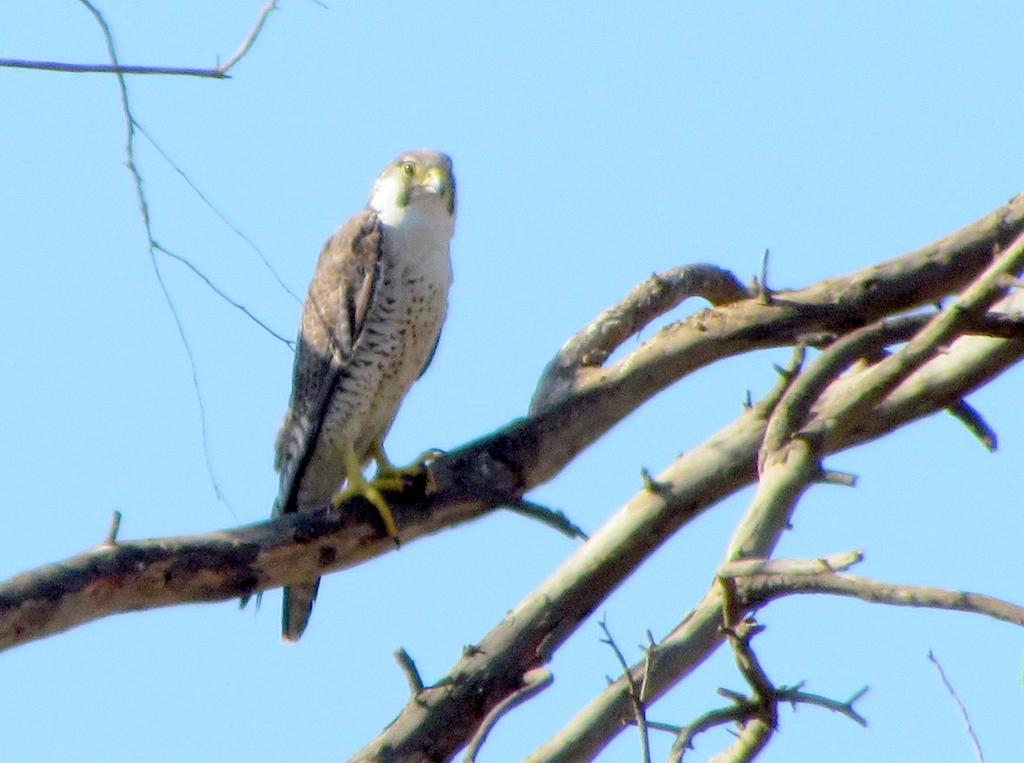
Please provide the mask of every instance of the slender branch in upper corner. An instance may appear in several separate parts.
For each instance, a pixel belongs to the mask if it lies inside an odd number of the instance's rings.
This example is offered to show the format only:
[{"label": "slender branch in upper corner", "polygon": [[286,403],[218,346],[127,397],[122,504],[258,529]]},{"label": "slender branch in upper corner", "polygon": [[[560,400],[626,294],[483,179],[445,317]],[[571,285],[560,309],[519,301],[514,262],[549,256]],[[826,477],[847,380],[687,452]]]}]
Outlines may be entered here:
[{"label": "slender branch in upper corner", "polygon": [[0,58],[0,67],[18,68],[69,73],[105,73],[121,75],[166,75],[189,76],[203,78],[226,79],[227,75],[217,69],[206,69],[182,67],[133,65],[91,64],[35,60]]},{"label": "slender branch in upper corner", "polygon": [[[118,76],[129,75],[164,75],[219,79],[229,79],[228,71],[236,65],[249,51],[259,35],[270,12],[276,8],[277,0],[272,0],[263,7],[253,28],[238,49],[223,63],[211,68],[182,67],[155,65],[125,65],[118,62],[107,64],[92,64],[7,58],[0,58],[0,67],[17,68],[68,73],[97,73],[114,74]],[[95,16],[100,16],[99,10],[86,0],[81,0]]]},{"label": "slender branch in upper corner", "polygon": [[225,63],[218,66],[216,70],[225,75],[232,68],[247,54],[256,40],[262,30],[266,20],[270,13],[277,8],[277,0],[269,0],[261,10],[257,20],[249,34],[234,54],[231,55]]}]

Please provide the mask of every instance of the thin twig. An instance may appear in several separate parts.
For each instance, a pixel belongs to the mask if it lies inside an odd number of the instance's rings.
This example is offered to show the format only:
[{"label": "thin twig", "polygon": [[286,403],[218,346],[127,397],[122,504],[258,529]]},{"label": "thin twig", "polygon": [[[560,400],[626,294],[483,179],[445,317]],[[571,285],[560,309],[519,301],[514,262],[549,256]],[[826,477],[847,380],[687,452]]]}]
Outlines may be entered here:
[{"label": "thin twig", "polygon": [[[605,638],[600,641],[611,648],[622,668],[629,685],[629,692],[633,705],[635,721],[640,737],[643,763],[650,763],[651,759],[649,732],[647,728],[644,698],[634,679],[629,665],[610,632],[606,621],[603,616],[598,625],[605,634]],[[649,667],[649,652],[646,661]]]},{"label": "thin twig", "polygon": [[136,121],[135,126],[139,133],[143,135],[152,146],[210,210],[234,233],[254,251],[264,266],[282,289],[297,302],[301,303],[301,299],[295,293],[284,281],[274,268],[265,254],[253,240],[231,221],[225,215],[192,180],[189,176],[165,150],[145,128],[140,122]]},{"label": "thin twig", "polygon": [[276,9],[277,4],[277,0],[269,0],[261,10],[257,20],[249,34],[234,54],[232,54],[224,64],[217,67],[217,71],[225,75],[232,68],[248,53],[262,29],[269,14]]},{"label": "thin twig", "polygon": [[[734,706],[708,711],[688,726],[674,728],[667,724],[652,724],[652,728],[674,731],[676,738],[671,749],[669,761],[675,763],[682,760],[686,750],[693,748],[693,741],[697,735],[716,726],[735,723],[741,727],[737,740],[729,750],[714,760],[750,760],[766,745],[778,724],[778,703],[815,705],[844,715],[862,726],[868,725],[866,719],[856,711],[854,705],[867,691],[866,687],[853,694],[849,699],[842,701],[802,691],[803,683],[790,687],[775,687],[766,675],[750,645],[751,638],[763,629],[749,619],[732,626],[724,626],[723,630],[732,646],[738,668],[753,691],[751,696],[727,689],[719,689],[718,693],[734,702]],[[725,588],[724,598],[728,599],[732,594]],[[727,614],[733,607],[725,606],[724,610]]]},{"label": "thin twig", "polygon": [[[214,473],[209,447],[205,406],[199,384],[194,355],[178,311],[162,275],[157,258],[157,245],[153,234],[148,202],[144,189],[142,176],[136,165],[134,152],[135,120],[131,110],[126,82],[122,73],[114,72],[119,90],[121,107],[126,129],[125,152],[126,165],[133,178],[143,224],[147,238],[150,261],[159,287],[174,321],[188,360],[200,415],[201,438],[205,465],[216,498],[227,506],[234,513],[224,496]],[[79,0],[94,17],[102,31],[111,62],[116,66],[119,62],[112,33],[102,13],[88,0]]]},{"label": "thin twig", "polygon": [[294,351],[296,344],[295,340],[289,339],[278,333],[254,314],[245,306],[230,296],[218,286],[204,273],[189,260],[169,250],[154,240],[153,246],[156,250],[184,266],[207,285],[214,293],[230,305],[241,312],[267,333]]},{"label": "thin twig", "polygon": [[798,704],[808,704],[824,708],[844,715],[863,727],[868,727],[868,720],[855,710],[854,704],[868,693],[868,687],[863,687],[852,695],[848,700],[841,701],[820,695],[802,691],[799,687],[781,687],[776,690],[776,697],[778,701],[787,703],[794,707]]},{"label": "thin twig", "polygon": [[521,687],[495,706],[485,717],[468,745],[464,759],[465,763],[473,763],[488,735],[500,719],[511,710],[550,686],[553,681],[553,674],[546,668],[540,667],[529,670],[523,675]]},{"label": "thin twig", "polygon": [[944,685],[956,704],[963,718],[967,732],[972,742],[979,763],[984,763],[984,755],[981,746],[970,719],[967,709],[949,680],[940,662],[930,649],[928,653],[928,658],[935,666]]},{"label": "thin twig", "polygon": [[787,595],[820,593],[855,598],[868,602],[900,606],[941,609],[979,614],[1024,627],[1024,607],[999,599],[981,594],[921,586],[894,584],[852,575],[821,572],[816,574],[758,574],[733,578],[737,597],[744,607],[759,608],[773,600]]},{"label": "thin twig", "polygon": [[18,68],[67,73],[102,73],[119,75],[160,75],[187,76],[203,78],[226,79],[228,75],[216,68],[211,69],[180,67],[108,64],[87,64],[64,62],[18,59],[0,58],[0,67]]}]

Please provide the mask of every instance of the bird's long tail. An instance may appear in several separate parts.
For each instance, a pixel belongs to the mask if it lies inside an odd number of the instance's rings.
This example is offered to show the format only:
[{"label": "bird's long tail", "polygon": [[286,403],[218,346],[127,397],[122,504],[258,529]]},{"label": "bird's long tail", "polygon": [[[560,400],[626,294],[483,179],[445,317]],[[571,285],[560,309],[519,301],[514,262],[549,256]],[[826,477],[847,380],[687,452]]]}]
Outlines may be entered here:
[{"label": "bird's long tail", "polygon": [[312,583],[289,586],[283,589],[282,626],[282,637],[285,642],[294,643],[298,641],[306,628],[318,590],[320,579]]}]

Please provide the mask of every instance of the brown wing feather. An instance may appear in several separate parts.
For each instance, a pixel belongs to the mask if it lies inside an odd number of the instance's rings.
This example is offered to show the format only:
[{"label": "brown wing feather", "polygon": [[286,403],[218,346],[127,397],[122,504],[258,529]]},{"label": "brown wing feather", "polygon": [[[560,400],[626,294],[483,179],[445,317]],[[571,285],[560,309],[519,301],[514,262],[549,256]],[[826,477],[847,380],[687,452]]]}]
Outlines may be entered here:
[{"label": "brown wing feather", "polygon": [[303,311],[296,352],[291,403],[277,438],[275,465],[281,476],[279,495],[274,507],[274,515],[297,511],[296,498],[303,474],[313,452],[339,378],[362,332],[380,273],[382,226],[375,212],[365,210],[345,223],[327,242],[320,256]]}]

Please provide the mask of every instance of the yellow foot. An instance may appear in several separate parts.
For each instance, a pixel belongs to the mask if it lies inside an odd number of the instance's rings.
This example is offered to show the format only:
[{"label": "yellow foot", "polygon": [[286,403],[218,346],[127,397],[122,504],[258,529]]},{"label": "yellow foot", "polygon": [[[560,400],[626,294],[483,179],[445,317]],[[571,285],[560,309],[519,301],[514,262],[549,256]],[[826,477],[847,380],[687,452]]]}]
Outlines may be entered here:
[{"label": "yellow foot", "polygon": [[381,491],[398,491],[404,487],[404,481],[399,476],[389,475],[379,476],[371,482],[366,480],[362,472],[362,467],[353,449],[349,447],[345,455],[346,465],[346,488],[333,496],[332,505],[336,508],[355,496],[363,497],[376,508],[385,528],[386,534],[398,543],[398,529],[391,510]]},{"label": "yellow foot", "polygon": [[411,464],[405,467],[395,467],[387,457],[381,445],[377,444],[371,450],[371,456],[377,464],[377,470],[374,480],[375,484],[381,481],[385,481],[386,489],[399,490],[403,488],[406,480],[416,480],[421,478],[425,480],[425,491],[428,495],[436,491],[436,485],[429,464],[446,453],[437,449],[431,449],[424,452]]}]

